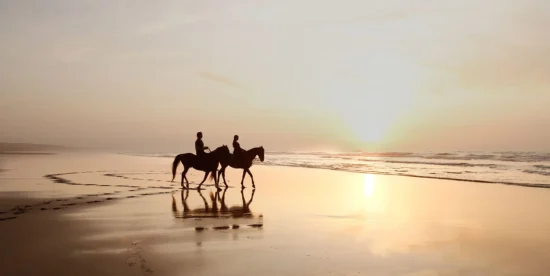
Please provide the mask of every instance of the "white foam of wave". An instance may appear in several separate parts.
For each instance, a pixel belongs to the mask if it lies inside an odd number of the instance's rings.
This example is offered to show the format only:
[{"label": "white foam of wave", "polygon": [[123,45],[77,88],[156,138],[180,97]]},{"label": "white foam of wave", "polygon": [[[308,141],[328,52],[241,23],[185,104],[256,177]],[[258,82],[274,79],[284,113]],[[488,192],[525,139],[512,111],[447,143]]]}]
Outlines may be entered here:
[{"label": "white foam of wave", "polygon": [[[537,152],[453,152],[431,153],[392,152],[378,153],[359,152],[345,153],[328,153],[324,152],[306,153],[271,152],[266,154],[266,159],[263,163],[256,160],[255,163],[259,165],[285,166],[326,169],[364,173],[397,175],[415,177],[433,178],[484,183],[497,183],[533,187],[550,187],[550,154]],[[164,153],[151,153],[147,154],[133,153],[125,153],[133,155],[172,158],[178,154]]]}]

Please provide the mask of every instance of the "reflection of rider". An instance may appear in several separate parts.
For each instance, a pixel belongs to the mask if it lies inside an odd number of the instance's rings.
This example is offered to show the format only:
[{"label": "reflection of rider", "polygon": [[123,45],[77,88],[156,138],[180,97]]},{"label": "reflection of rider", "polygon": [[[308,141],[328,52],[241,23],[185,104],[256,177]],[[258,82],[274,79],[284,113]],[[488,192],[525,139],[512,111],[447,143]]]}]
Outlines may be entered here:
[{"label": "reflection of rider", "polygon": [[202,140],[202,132],[198,132],[197,135],[197,140],[195,141],[195,145],[196,155],[200,157],[206,156],[204,155],[207,154],[203,151],[210,148],[204,146],[204,144]]},{"label": "reflection of rider", "polygon": [[234,135],[233,145],[234,149],[234,151],[233,153],[235,157],[240,158],[245,151],[245,150],[241,148],[239,143],[238,142],[239,137],[238,135]]}]

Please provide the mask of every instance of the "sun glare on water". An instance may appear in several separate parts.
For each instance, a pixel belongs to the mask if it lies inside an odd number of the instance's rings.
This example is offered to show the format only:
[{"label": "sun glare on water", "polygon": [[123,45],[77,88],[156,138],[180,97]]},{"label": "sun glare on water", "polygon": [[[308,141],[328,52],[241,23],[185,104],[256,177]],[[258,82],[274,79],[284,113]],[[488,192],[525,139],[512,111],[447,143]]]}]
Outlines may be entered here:
[{"label": "sun glare on water", "polygon": [[370,174],[365,174],[364,192],[366,197],[369,198],[372,196],[374,188],[375,183],[374,182],[374,176]]},{"label": "sun glare on water", "polygon": [[364,195],[361,199],[362,203],[361,204],[364,212],[369,215],[370,219],[375,214],[379,215],[384,213],[387,209],[389,204],[387,196],[387,191],[385,185],[382,183],[380,183],[380,179],[375,175],[371,174],[365,174],[363,187],[364,191]]}]

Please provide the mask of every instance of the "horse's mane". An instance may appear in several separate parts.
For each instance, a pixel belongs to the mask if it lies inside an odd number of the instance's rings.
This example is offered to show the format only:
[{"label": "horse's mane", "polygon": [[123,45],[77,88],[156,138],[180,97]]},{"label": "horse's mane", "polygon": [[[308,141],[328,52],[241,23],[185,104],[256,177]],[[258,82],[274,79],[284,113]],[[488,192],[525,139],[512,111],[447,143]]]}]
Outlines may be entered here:
[{"label": "horse's mane", "polygon": [[213,152],[216,151],[221,150],[223,148],[227,148],[229,151],[229,147],[228,149],[227,145],[223,145],[219,147],[214,150]]}]

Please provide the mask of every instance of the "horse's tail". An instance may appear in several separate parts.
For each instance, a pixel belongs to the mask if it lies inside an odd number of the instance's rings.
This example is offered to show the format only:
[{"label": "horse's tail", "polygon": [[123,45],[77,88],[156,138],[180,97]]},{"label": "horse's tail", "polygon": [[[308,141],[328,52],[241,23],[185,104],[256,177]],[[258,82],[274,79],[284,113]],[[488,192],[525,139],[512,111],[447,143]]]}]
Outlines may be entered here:
[{"label": "horse's tail", "polygon": [[175,178],[176,171],[179,163],[180,163],[182,158],[182,154],[180,154],[176,156],[173,162],[172,167],[172,173],[173,177],[171,181],[172,181],[172,183]]}]

